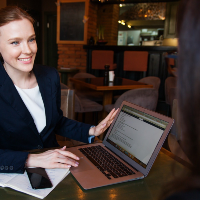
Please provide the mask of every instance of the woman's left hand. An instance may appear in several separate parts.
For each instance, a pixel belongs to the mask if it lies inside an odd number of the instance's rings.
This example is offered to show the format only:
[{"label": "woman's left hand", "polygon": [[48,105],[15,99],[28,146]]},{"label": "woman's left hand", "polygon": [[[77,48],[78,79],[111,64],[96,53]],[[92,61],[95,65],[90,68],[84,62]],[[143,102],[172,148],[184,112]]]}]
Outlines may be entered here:
[{"label": "woman's left hand", "polygon": [[114,109],[116,108],[112,109],[111,111],[104,120],[103,120],[95,127],[90,128],[89,131],[89,135],[99,136],[101,134],[108,128],[113,121],[117,113],[118,109],[116,110]]}]

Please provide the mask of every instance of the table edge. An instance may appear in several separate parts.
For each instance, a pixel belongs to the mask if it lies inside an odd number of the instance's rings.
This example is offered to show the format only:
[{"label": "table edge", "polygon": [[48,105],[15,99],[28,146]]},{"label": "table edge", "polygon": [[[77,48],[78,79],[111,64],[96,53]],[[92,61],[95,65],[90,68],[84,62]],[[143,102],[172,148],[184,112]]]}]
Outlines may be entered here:
[{"label": "table edge", "polygon": [[166,149],[162,147],[160,151],[168,156],[176,161],[189,169],[192,169],[192,164],[191,164],[177,156],[172,153]]}]

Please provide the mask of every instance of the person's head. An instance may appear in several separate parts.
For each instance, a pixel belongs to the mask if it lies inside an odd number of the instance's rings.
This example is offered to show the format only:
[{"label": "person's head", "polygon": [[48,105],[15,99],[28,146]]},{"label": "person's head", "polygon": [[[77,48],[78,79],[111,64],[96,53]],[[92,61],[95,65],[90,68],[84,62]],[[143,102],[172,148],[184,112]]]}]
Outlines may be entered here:
[{"label": "person's head", "polygon": [[33,26],[34,20],[27,12],[16,6],[9,6],[4,8],[0,9],[0,53],[3,59],[6,70],[19,71],[26,72],[31,71],[33,66],[37,50],[37,45],[35,39],[35,34]]}]

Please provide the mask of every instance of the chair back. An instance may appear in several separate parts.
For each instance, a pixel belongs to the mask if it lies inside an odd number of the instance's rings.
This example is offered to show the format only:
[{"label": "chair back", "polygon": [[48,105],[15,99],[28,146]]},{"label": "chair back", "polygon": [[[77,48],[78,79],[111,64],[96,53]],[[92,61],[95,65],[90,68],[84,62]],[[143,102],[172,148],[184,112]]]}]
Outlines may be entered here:
[{"label": "chair back", "polygon": [[119,97],[114,105],[114,106],[116,109],[120,107],[122,102],[124,101],[128,101],[129,102],[145,108],[151,110],[155,111],[157,106],[158,96],[158,90],[157,90],[153,88],[142,88],[140,89],[136,89],[130,90],[124,93]]},{"label": "chair back", "polygon": [[148,56],[148,52],[144,51],[124,51],[124,68],[123,66],[124,71],[135,71],[146,72],[147,70]]},{"label": "chair back", "polygon": [[[71,119],[75,119],[75,112],[82,112],[84,109],[81,103],[81,101],[77,95],[75,94],[75,90],[70,90],[73,91],[74,101],[73,100],[71,94],[69,98],[70,98],[69,101],[70,101],[69,104],[72,100],[73,102],[71,110],[72,109],[71,111],[73,112],[73,118],[69,118]],[[62,91],[65,91],[67,89],[68,91],[69,87],[68,86],[62,83],[60,84],[61,86],[61,106],[62,104]],[[63,112],[64,115],[64,113],[66,111],[63,111],[67,109],[63,107],[61,108]],[[66,99],[63,99],[63,105],[64,103],[65,101],[66,103]],[[65,115],[63,116],[67,117],[68,113],[65,114],[67,115]],[[69,115],[71,116],[71,112]]]},{"label": "chair back", "polygon": [[103,51],[105,50],[93,50],[92,53],[92,69],[105,70],[104,66],[106,65],[110,65],[110,68],[108,69],[112,70],[116,68],[116,64],[112,63],[114,62],[114,51],[107,50]]},{"label": "chair back", "polygon": [[[75,119],[75,95],[74,90],[68,89],[68,88],[65,84],[61,83],[61,109],[63,112],[63,116],[64,116],[70,119]],[[60,135],[56,135],[56,138],[58,142],[61,146],[63,145],[59,143],[59,141],[65,141],[68,139],[65,137]]]},{"label": "chair back", "polygon": [[88,73],[81,72],[76,74],[72,77],[75,78],[93,78],[97,77],[93,75]]},{"label": "chair back", "polygon": [[167,67],[168,72],[170,76],[175,76],[176,78],[177,74],[177,67],[176,69],[177,62],[176,64],[177,55],[170,55],[167,53],[165,53],[165,60]]},{"label": "chair back", "polygon": [[160,84],[160,78],[152,76],[148,76],[150,77],[146,77],[139,80],[139,82],[141,82],[149,85],[153,85],[153,88],[157,89],[158,90],[159,90]]},{"label": "chair back", "polygon": [[[76,79],[81,78],[93,78],[97,77],[92,74],[83,72],[81,72],[76,74],[72,77],[74,78],[78,78]],[[75,91],[76,89],[76,93],[78,91],[82,91],[83,93],[83,90],[89,90],[81,85],[74,83],[72,83],[71,86]]]},{"label": "chair back", "polygon": [[61,90],[64,89],[70,89],[68,86],[62,83],[60,83]]},{"label": "chair back", "polygon": [[68,89],[61,89],[61,109],[63,112],[63,116],[64,116],[70,119],[74,119],[75,115],[75,95],[74,90]]},{"label": "chair back", "polygon": [[[77,103],[78,97],[75,95],[74,90],[68,89],[67,88],[69,87],[61,83],[61,109],[63,112],[63,116],[64,116],[70,119],[75,119],[75,100]],[[62,146],[70,147],[79,145],[84,143],[76,141],[60,135],[56,135],[56,138],[59,145]]]}]

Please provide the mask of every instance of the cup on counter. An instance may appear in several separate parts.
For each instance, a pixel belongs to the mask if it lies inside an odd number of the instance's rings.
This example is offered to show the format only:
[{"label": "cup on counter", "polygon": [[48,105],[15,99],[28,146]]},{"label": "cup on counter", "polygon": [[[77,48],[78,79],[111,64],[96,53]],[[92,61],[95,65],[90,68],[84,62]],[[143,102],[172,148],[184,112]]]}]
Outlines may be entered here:
[{"label": "cup on counter", "polygon": [[114,77],[115,77],[114,71],[109,71],[109,82],[113,82],[114,81]]}]

